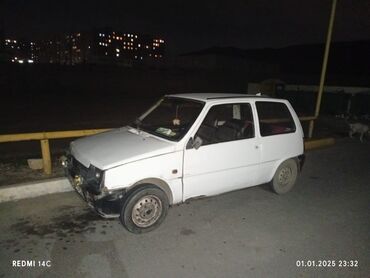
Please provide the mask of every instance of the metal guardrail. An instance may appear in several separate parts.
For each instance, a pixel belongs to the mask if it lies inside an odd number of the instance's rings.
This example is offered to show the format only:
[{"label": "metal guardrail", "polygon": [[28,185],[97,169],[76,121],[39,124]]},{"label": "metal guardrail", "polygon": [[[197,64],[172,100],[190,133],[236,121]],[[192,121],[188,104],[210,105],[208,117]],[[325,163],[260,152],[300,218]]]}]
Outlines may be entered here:
[{"label": "metal guardrail", "polygon": [[[56,139],[70,138],[81,137],[95,134],[110,130],[111,129],[90,129],[88,130],[80,130],[64,131],[42,132],[31,133],[13,134],[0,135],[0,143],[13,142],[26,141],[35,140],[39,140],[40,142],[43,164],[44,173],[47,175],[50,175],[52,171],[51,155],[50,152],[49,140]],[[307,117],[299,117],[300,121],[311,121],[316,120],[316,117],[312,116]]]},{"label": "metal guardrail", "polygon": [[38,140],[40,141],[44,172],[46,175],[50,175],[52,171],[52,167],[50,151],[49,140],[54,139],[72,138],[76,137],[80,137],[97,134],[111,129],[93,129],[89,130],[81,130],[65,131],[43,132],[17,134],[0,135],[0,143],[11,142],[27,141],[34,140]]}]

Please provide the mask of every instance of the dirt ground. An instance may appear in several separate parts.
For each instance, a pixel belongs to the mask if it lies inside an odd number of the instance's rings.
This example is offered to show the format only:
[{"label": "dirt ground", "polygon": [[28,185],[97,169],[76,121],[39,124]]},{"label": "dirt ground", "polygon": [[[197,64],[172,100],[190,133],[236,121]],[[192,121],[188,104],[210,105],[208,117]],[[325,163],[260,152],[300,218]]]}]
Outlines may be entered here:
[{"label": "dirt ground", "polygon": [[51,178],[61,177],[65,174],[61,166],[56,162],[53,163],[52,171],[52,175],[45,175],[42,170],[34,170],[30,169],[28,165],[26,160],[22,159],[21,160],[5,163],[0,161],[0,186],[29,182]]}]

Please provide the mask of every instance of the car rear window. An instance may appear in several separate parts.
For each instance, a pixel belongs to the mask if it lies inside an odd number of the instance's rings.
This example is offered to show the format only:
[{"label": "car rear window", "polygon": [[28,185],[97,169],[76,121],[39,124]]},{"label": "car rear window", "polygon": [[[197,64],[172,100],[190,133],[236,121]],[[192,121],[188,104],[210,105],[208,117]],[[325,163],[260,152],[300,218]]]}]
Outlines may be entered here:
[{"label": "car rear window", "polygon": [[291,133],[295,132],[296,128],[291,114],[287,106],[283,103],[277,102],[273,102],[257,101],[256,104],[259,121],[260,131],[261,136],[268,136],[282,134]]}]

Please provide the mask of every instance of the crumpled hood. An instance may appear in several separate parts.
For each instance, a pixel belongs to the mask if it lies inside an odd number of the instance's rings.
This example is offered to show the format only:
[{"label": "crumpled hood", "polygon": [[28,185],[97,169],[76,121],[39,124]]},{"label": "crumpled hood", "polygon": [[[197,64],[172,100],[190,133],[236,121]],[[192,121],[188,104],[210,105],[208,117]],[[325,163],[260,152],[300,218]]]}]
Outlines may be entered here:
[{"label": "crumpled hood", "polygon": [[71,154],[80,162],[87,167],[91,164],[100,169],[105,170],[117,166],[131,162],[172,152],[174,151],[175,147],[173,143],[166,142],[153,136],[148,135],[144,132],[140,133],[135,129],[128,127],[124,127],[86,137],[76,140],[71,143]]}]

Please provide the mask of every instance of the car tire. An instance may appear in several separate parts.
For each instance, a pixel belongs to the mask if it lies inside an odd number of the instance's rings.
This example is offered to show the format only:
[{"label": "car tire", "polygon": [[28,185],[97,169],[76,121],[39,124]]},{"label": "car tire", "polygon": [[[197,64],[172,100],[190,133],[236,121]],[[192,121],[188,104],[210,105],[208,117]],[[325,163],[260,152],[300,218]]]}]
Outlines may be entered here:
[{"label": "car tire", "polygon": [[166,216],[169,206],[168,198],[165,192],[159,188],[153,185],[143,185],[133,190],[126,199],[121,210],[120,217],[121,222],[128,231],[138,234],[148,232],[154,230],[162,223]]},{"label": "car tire", "polygon": [[293,159],[288,159],[280,164],[276,171],[271,183],[272,190],[277,194],[284,194],[288,192],[294,187],[298,174],[298,169],[297,162]]}]

